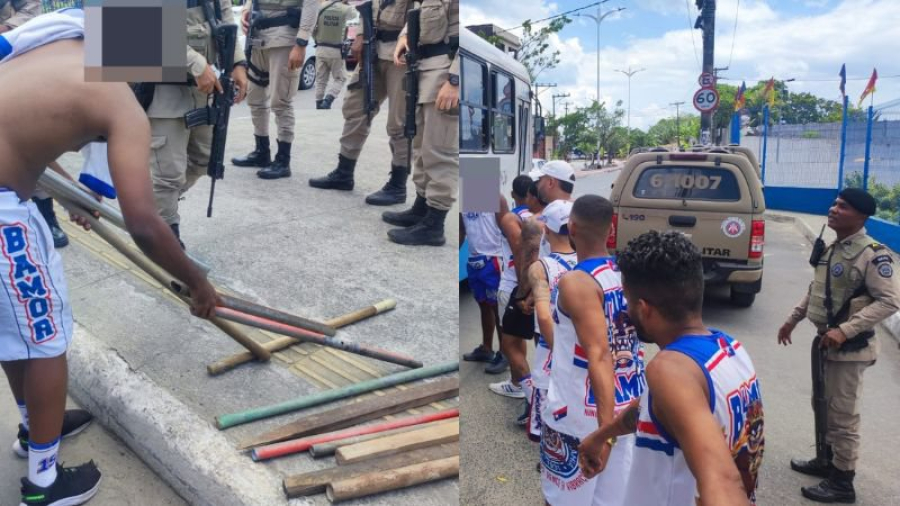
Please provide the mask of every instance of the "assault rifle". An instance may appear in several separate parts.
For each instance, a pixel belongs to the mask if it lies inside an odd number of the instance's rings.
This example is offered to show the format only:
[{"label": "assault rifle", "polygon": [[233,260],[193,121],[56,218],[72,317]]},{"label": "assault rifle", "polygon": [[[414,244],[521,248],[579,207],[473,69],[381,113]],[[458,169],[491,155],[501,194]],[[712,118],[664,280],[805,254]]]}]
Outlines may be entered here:
[{"label": "assault rifle", "polygon": [[377,64],[376,43],[376,30],[374,22],[372,1],[370,1],[357,6],[360,16],[360,20],[364,33],[360,79],[364,88],[364,108],[367,118],[367,125],[371,125],[372,115],[378,106],[375,99],[374,92],[374,79],[375,65]]},{"label": "assault rifle", "polygon": [[405,59],[407,67],[405,75],[405,92],[406,104],[404,128],[404,136],[407,140],[408,153],[407,158],[407,170],[412,174],[412,156],[413,152],[412,145],[417,132],[416,117],[417,106],[419,95],[419,52],[418,48],[420,37],[420,10],[416,8],[407,12],[407,50],[405,54]]},{"label": "assault rifle", "polygon": [[213,125],[213,135],[207,173],[211,178],[211,189],[207,213],[207,217],[211,217],[216,181],[224,177],[224,156],[230,110],[234,102],[235,94],[235,85],[232,74],[237,33],[237,25],[221,23],[221,11],[217,0],[210,0],[216,3],[214,12],[208,0],[203,2],[204,13],[211,27],[217,51],[217,62],[220,72],[218,79],[223,91],[221,94],[213,92],[212,104],[187,112],[184,117],[187,128],[205,125]]}]

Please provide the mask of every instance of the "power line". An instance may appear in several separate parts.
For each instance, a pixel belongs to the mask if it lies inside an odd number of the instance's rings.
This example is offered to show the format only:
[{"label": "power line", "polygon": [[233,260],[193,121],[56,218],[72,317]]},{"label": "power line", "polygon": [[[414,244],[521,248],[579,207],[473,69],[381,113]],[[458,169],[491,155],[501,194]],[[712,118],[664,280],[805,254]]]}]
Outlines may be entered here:
[{"label": "power line", "polygon": [[[798,78],[793,80],[797,82],[840,82],[841,78],[822,78],[802,79]],[[755,81],[753,80],[762,81],[766,81],[764,79],[738,78],[720,77],[717,80],[728,81]],[[848,77],[846,81],[866,81],[870,79],[870,77]],[[900,74],[896,75],[878,76],[878,80],[887,79],[900,79]]]},{"label": "power line", "polygon": [[725,67],[730,67],[732,62],[736,38],[736,34],[738,25],[738,20],[740,8],[740,0],[737,0],[737,4],[735,16],[735,20],[733,32],[733,37],[729,59],[729,64]]},{"label": "power line", "polygon": [[689,0],[685,0],[687,17],[689,30],[690,33],[695,56],[695,60],[699,71],[703,70],[702,69],[697,51],[696,44],[694,36],[694,31],[695,29],[691,19],[690,5]]},{"label": "power line", "polygon": [[[536,24],[562,17],[566,16],[566,15],[600,5],[609,0],[604,0],[574,9],[552,16],[538,20],[529,22],[532,26]],[[521,28],[525,26],[524,24],[512,28],[500,30],[507,32]]]}]

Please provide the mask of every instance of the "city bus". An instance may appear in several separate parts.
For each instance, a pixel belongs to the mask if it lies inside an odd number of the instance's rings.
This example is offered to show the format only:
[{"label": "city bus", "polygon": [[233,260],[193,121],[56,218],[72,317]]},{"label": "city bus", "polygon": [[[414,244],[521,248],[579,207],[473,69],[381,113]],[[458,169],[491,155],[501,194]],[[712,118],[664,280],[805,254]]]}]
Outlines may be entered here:
[{"label": "city bus", "polygon": [[[535,120],[532,104],[533,96],[530,77],[525,67],[510,54],[496,47],[469,30],[463,27],[459,52],[461,63],[460,129],[459,142],[461,161],[482,158],[497,158],[500,162],[500,190],[505,196],[509,193],[512,181],[517,175],[531,171]],[[468,249],[465,242],[459,252],[459,282],[466,278],[465,266],[468,255]],[[542,118],[538,118],[538,125],[542,124]]]}]

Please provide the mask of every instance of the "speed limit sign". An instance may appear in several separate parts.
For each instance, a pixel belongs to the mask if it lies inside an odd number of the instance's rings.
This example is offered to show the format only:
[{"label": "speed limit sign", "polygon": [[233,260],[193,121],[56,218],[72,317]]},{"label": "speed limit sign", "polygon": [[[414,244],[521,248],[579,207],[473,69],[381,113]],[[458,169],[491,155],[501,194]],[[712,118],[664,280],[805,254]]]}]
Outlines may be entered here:
[{"label": "speed limit sign", "polygon": [[696,109],[701,112],[709,112],[713,110],[718,106],[719,100],[719,94],[715,89],[709,88],[702,88],[696,92],[693,98],[693,104]]}]

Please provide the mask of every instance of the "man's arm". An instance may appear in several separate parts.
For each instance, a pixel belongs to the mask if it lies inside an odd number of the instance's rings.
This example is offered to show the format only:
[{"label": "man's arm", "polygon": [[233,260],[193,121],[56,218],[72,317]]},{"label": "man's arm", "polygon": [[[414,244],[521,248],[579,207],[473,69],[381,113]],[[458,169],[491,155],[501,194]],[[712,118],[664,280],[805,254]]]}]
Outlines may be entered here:
[{"label": "man's arm", "polygon": [[298,28],[296,39],[307,41],[311,38],[312,33],[316,26],[317,19],[319,14],[319,6],[317,0],[303,0],[301,17]]},{"label": "man's arm", "polygon": [[534,296],[535,312],[539,329],[542,337],[552,349],[553,343],[553,324],[550,303],[550,289],[547,275],[542,262],[536,260],[528,269],[528,275]]},{"label": "man's arm", "polygon": [[792,344],[791,335],[792,332],[798,323],[806,317],[812,284],[811,283],[807,293],[797,306],[792,311],[787,320],[778,331],[778,340],[779,344],[786,345]]},{"label": "man's arm", "polygon": [[861,261],[864,265],[857,265],[857,267],[865,270],[864,282],[869,295],[873,298],[872,302],[854,314],[845,322],[838,326],[847,338],[852,338],[860,333],[871,329],[878,323],[900,310],[900,291],[898,275],[895,271],[897,266],[887,249],[862,255]]},{"label": "man's arm", "polygon": [[[521,234],[521,221],[515,213],[507,212],[502,214],[502,216],[498,215],[498,222],[500,229],[510,246],[512,252],[519,250]],[[527,266],[520,266],[518,258],[514,252],[515,265],[517,276],[521,273],[527,274]]]},{"label": "man's arm", "polygon": [[636,432],[640,411],[640,399],[633,399],[628,406],[615,416],[613,422],[600,428],[584,438],[579,446],[579,464],[588,479],[592,478],[604,470],[606,462],[600,459],[603,446],[609,444],[608,441],[612,438],[631,434]]},{"label": "man's arm", "polygon": [[26,0],[20,7],[16,9],[16,13],[7,20],[3,21],[2,25],[4,25],[10,29],[13,29],[18,27],[42,13],[41,0]]},{"label": "man's arm", "polygon": [[652,410],[656,417],[670,435],[677,441],[696,480],[701,504],[706,505],[749,505],[748,496],[720,426],[710,410],[709,395],[706,379],[696,364],[687,356],[679,353],[662,351],[648,364],[646,371],[649,390],[652,394]]},{"label": "man's arm", "polygon": [[187,284],[191,292],[193,314],[205,318],[213,316],[217,300],[215,291],[204,276],[185,255],[168,225],[161,219],[154,203],[148,166],[150,139],[150,126],[147,117],[126,86],[116,87],[109,86],[106,105],[110,113],[105,119],[108,143],[108,154],[110,170],[127,230],[141,250],[153,261],[177,279]]},{"label": "man's arm", "polygon": [[[529,266],[537,260],[539,251],[542,234],[541,226],[536,217],[530,217],[522,222],[520,238],[520,246],[518,250],[513,250],[517,261],[517,266],[521,260],[522,266]],[[521,296],[530,293],[531,287],[526,272],[524,269],[518,273],[519,282],[518,289]]]}]

